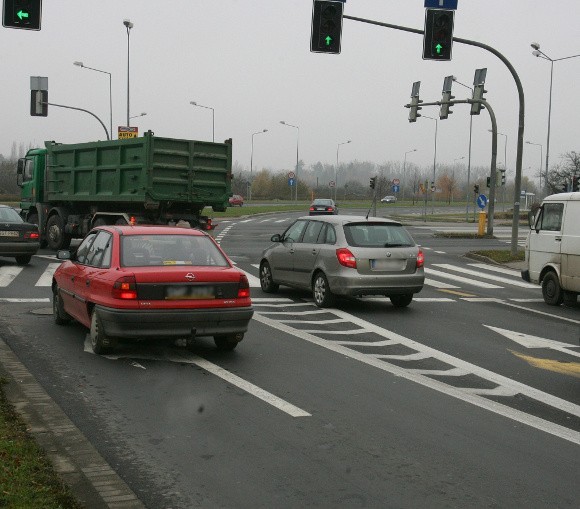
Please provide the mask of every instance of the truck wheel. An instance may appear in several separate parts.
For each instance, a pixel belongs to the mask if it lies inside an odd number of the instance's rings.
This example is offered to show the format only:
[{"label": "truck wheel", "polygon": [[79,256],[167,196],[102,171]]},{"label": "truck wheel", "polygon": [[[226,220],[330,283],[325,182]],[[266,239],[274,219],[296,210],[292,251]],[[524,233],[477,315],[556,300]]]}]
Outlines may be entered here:
[{"label": "truck wheel", "polygon": [[62,218],[58,214],[54,214],[47,220],[47,241],[50,248],[54,250],[67,249],[70,245],[71,239],[72,239],[71,235],[64,232],[64,224]]},{"label": "truck wheel", "polygon": [[560,286],[558,278],[555,272],[549,271],[544,277],[542,281],[542,293],[544,300],[548,305],[552,305],[557,306],[561,305],[564,299],[564,295],[562,290]]},{"label": "truck wheel", "polygon": [[91,344],[94,354],[103,355],[109,353],[114,345],[114,341],[110,338],[106,337],[103,329],[98,311],[95,309],[92,314],[91,320],[90,335]]}]

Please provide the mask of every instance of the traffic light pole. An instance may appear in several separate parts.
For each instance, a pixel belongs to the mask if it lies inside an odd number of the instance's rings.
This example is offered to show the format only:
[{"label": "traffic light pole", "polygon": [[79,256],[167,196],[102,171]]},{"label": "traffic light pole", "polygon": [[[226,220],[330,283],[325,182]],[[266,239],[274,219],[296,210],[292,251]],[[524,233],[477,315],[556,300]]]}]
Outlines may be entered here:
[{"label": "traffic light pole", "polygon": [[48,102],[47,105],[69,109],[86,112],[87,113],[91,115],[95,118],[97,119],[104,129],[107,137],[107,141],[111,139],[109,135],[109,133],[105,125],[101,120],[100,118],[95,115],[95,114],[87,110],[81,108],[62,105],[51,103]]},{"label": "traffic light pole", "polygon": [[[467,100],[438,101],[429,103],[425,102],[421,103],[422,106],[438,106],[445,105],[452,106],[458,104],[479,104],[486,109],[489,113],[492,126],[492,152],[491,163],[490,186],[488,209],[488,218],[487,231],[488,235],[493,235],[493,228],[495,208],[496,171],[497,163],[497,126],[495,114],[489,103],[485,100],[465,99]],[[408,103],[405,107],[412,107]]]},{"label": "traffic light pole", "polygon": [[[514,200],[511,241],[511,254],[515,256],[518,251],[518,232],[520,208],[520,199],[522,168],[524,128],[525,124],[525,105],[523,87],[518,75],[511,63],[498,51],[492,47],[482,43],[456,37],[453,37],[453,42],[479,47],[490,52],[499,58],[508,68],[514,79],[518,91],[519,103],[519,120],[516,163],[516,171],[514,185]],[[407,27],[360,18],[343,14],[343,18],[393,29],[400,30],[417,34],[424,36],[424,31]]]}]

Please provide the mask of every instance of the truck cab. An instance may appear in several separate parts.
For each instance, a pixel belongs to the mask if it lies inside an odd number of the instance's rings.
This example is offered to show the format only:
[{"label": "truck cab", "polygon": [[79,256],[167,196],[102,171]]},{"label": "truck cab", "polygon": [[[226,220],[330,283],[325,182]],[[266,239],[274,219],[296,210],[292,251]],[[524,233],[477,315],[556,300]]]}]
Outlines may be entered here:
[{"label": "truck cab", "polygon": [[561,193],[546,197],[535,214],[529,218],[530,228],[525,247],[525,267],[522,271],[522,278],[527,281],[541,285],[544,300],[548,305],[575,304],[580,290],[580,193]]}]

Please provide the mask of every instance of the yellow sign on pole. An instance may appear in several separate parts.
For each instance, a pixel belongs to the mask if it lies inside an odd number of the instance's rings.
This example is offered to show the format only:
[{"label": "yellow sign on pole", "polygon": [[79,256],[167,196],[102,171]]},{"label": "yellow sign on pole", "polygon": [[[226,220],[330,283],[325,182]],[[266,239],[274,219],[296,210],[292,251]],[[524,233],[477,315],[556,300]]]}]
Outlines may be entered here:
[{"label": "yellow sign on pole", "polygon": [[120,139],[137,138],[138,136],[138,127],[137,127],[118,126],[118,139]]}]

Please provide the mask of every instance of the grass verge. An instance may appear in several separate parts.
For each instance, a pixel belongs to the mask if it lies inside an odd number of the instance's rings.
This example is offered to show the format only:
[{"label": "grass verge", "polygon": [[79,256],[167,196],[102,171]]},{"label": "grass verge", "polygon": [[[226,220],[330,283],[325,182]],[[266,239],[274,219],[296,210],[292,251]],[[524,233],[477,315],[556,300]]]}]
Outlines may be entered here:
[{"label": "grass verge", "polygon": [[4,507],[16,509],[55,509],[62,508],[78,509],[82,507],[74,497],[68,487],[62,482],[45,453],[36,443],[26,430],[25,424],[16,412],[15,408],[7,401],[3,388],[7,381],[0,377],[0,507]]}]

